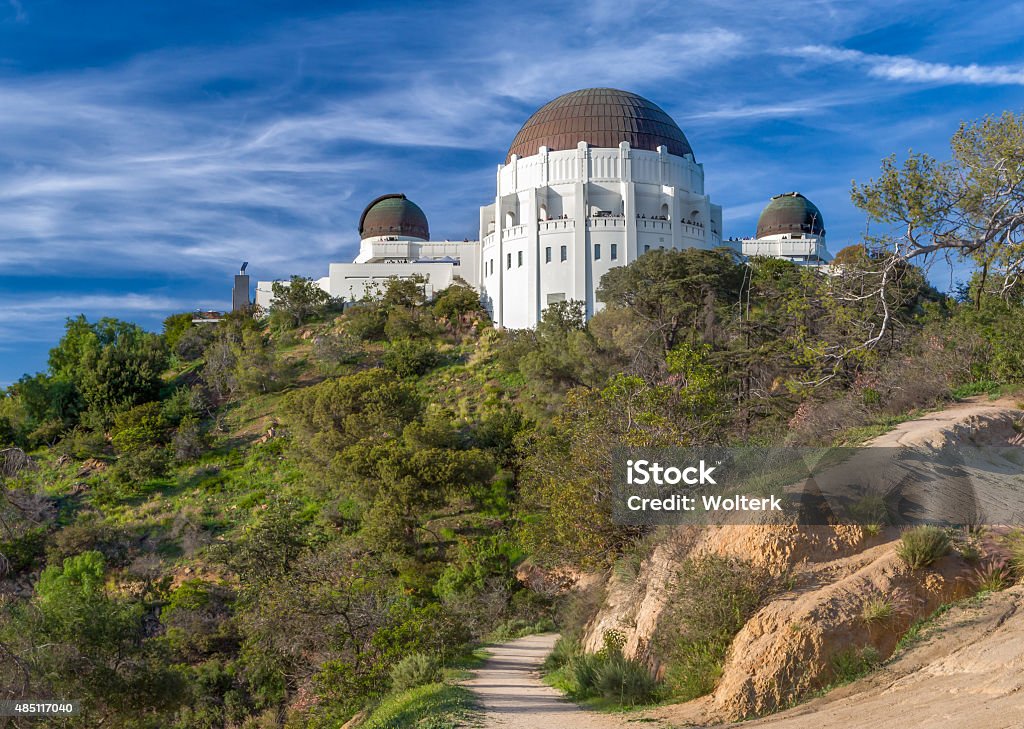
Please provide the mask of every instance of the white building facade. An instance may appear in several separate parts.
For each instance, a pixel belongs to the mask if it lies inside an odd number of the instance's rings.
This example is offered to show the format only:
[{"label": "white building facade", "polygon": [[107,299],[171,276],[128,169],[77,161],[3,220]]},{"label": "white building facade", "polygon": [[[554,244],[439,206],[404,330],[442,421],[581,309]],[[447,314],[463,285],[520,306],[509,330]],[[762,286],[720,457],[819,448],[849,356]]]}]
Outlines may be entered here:
[{"label": "white building facade", "polygon": [[[521,127],[496,174],[494,200],[479,209],[479,241],[431,241],[426,214],[403,194],[387,194],[367,205],[359,221],[360,249],[353,263],[330,263],[327,275],[316,282],[333,297],[352,302],[376,295],[390,278],[422,278],[427,298],[458,282],[474,288],[498,328],[534,328],[548,306],[561,301],[581,301],[588,319],[604,306],[598,299],[601,277],[614,267],[627,265],[650,250],[731,247],[739,257],[770,256],[808,265],[825,266],[830,260],[820,211],[802,195],[793,192],[773,197],[759,219],[755,238],[722,241],[722,209],[705,195],[704,172],[682,130],[660,107],[638,95],[614,89],[598,88],[569,92],[540,107]],[[257,283],[256,303],[266,309],[272,304],[272,282]]]},{"label": "white building facade", "polygon": [[480,276],[482,300],[498,327],[523,328],[535,327],[549,303],[572,300],[582,301],[588,318],[603,307],[596,297],[602,276],[613,267],[625,265],[652,249],[713,248],[721,245],[722,211],[704,193],[704,169],[695,159],[683,132],[660,108],[636,95],[611,89],[589,89],[564,95],[544,106],[526,122],[510,149],[506,162],[497,168],[495,202],[480,209]]},{"label": "white building facade", "polygon": [[[365,208],[359,223],[360,251],[352,263],[330,263],[327,277],[316,280],[317,285],[333,297],[352,303],[379,294],[390,278],[423,279],[424,293],[428,299],[456,282],[479,290],[479,241],[430,241],[428,221],[423,211],[402,193],[379,196]],[[257,283],[255,303],[266,311],[273,302],[273,281],[261,281]]]}]

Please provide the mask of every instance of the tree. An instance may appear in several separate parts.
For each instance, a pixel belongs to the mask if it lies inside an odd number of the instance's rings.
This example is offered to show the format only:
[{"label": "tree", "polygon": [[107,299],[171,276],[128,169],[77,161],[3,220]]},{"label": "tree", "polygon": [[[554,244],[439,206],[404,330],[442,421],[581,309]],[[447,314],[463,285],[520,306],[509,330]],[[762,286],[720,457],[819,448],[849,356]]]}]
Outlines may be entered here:
[{"label": "tree", "polygon": [[664,352],[671,350],[684,333],[688,333],[692,341],[709,341],[716,336],[717,307],[736,303],[743,280],[743,269],[729,252],[688,249],[679,251],[659,249],[646,253],[628,266],[614,268],[602,277],[597,297],[611,307],[628,307],[645,323],[654,337],[658,337]]},{"label": "tree", "polygon": [[[943,163],[928,155],[911,152],[901,165],[894,155],[883,160],[880,177],[865,184],[852,183],[852,200],[872,220],[888,227],[871,243],[885,254],[878,257],[885,261],[873,293],[882,298],[897,269],[911,260],[954,256],[971,261],[981,270],[983,283],[994,274],[1002,295],[1019,286],[1024,268],[1024,117],[1007,112],[999,116],[962,124],[951,140],[952,160]],[[863,346],[874,346],[884,337],[889,320],[885,318],[879,330]],[[983,286],[978,290],[978,307]]]},{"label": "tree", "polygon": [[[693,443],[702,429],[699,419],[690,418],[675,389],[669,384],[650,385],[638,376],[619,374],[601,391],[577,387],[567,394],[562,410],[549,427],[524,443],[526,452],[521,483],[521,537],[528,552],[543,563],[568,565],[584,569],[605,568],[642,533],[640,528],[615,525],[612,520],[613,451],[618,447],[666,447]],[[702,376],[698,353],[696,362],[679,363],[679,367],[693,369],[695,387]],[[680,354],[680,360],[693,360],[691,356]],[[694,397],[688,391],[684,399]]]},{"label": "tree", "polygon": [[433,305],[434,314],[437,318],[445,320],[450,326],[455,327],[459,324],[461,318],[470,314],[482,312],[479,294],[467,286],[455,284],[442,291],[437,297]]},{"label": "tree", "polygon": [[316,284],[312,279],[298,276],[292,276],[289,284],[274,282],[272,286],[273,301],[270,308],[272,312],[281,311],[294,327],[300,326],[309,320],[322,314],[331,300],[330,295]]}]

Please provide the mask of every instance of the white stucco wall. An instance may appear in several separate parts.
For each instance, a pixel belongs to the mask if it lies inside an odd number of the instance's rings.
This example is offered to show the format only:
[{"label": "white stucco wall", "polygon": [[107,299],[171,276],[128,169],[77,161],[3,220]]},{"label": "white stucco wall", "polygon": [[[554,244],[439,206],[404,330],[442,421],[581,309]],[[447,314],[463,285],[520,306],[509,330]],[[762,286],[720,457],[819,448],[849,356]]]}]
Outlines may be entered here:
[{"label": "white stucco wall", "polygon": [[592,148],[582,142],[577,149],[551,152],[542,147],[538,154],[524,158],[513,156],[510,162],[497,168],[495,202],[480,209],[482,299],[499,327],[526,328],[535,326],[550,301],[583,300],[589,317],[603,306],[596,298],[601,276],[614,266],[625,265],[652,248],[713,248],[721,245],[721,207],[712,204],[704,192],[703,167],[691,159],[668,154],[663,146],[659,151],[633,150],[626,142],[614,149]]}]

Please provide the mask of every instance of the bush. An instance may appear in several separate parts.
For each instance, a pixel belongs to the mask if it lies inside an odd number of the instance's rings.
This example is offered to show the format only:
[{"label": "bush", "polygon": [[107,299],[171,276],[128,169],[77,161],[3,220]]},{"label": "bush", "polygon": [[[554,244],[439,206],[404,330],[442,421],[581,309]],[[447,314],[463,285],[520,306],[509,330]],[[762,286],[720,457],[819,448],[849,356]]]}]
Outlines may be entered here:
[{"label": "bush", "polygon": [[545,659],[540,670],[544,672],[550,672],[566,666],[580,651],[579,643],[575,639],[565,636],[561,636],[556,642],[551,652]]},{"label": "bush", "polygon": [[851,682],[864,676],[880,664],[881,660],[877,650],[871,646],[866,646],[860,649],[852,648],[839,652],[832,657],[831,661],[835,682],[841,684]]},{"label": "bush", "polygon": [[866,600],[862,609],[862,619],[869,625],[877,623],[888,623],[895,615],[895,607],[890,599],[882,595],[877,595]]},{"label": "bush", "polygon": [[159,444],[163,441],[166,429],[166,424],[162,415],[160,402],[149,402],[120,413],[115,416],[112,441],[116,449],[122,453],[133,453]]},{"label": "bush", "polygon": [[629,660],[620,655],[616,655],[605,660],[597,666],[594,687],[604,698],[617,700],[621,706],[630,706],[650,702],[656,698],[658,686],[646,667],[635,661]]},{"label": "bush", "polygon": [[568,670],[569,676],[575,688],[573,695],[581,698],[591,695],[596,684],[601,659],[593,654],[581,654],[574,657],[568,664]]},{"label": "bush", "polygon": [[412,653],[401,660],[393,666],[390,673],[392,692],[401,692],[437,681],[440,676],[440,667],[435,657],[422,653]]},{"label": "bush", "polygon": [[348,309],[344,316],[346,332],[357,339],[365,341],[377,341],[383,339],[385,335],[385,327],[387,320],[387,313],[380,305],[373,303],[355,305]]},{"label": "bush", "polygon": [[950,551],[951,543],[950,538],[944,530],[934,526],[925,525],[905,530],[901,536],[901,542],[897,549],[897,553],[911,569],[919,569],[929,566],[946,554]]},{"label": "bush", "polygon": [[715,556],[683,561],[670,613],[661,623],[666,626],[686,626],[682,632],[675,631],[658,634],[655,638],[666,658],[667,668],[666,682],[673,692],[673,698],[688,700],[710,692],[721,674],[722,664],[734,636],[763,602],[777,587],[778,581],[765,571],[746,561]]},{"label": "bush", "polygon": [[192,416],[186,416],[180,423],[172,439],[172,445],[175,461],[184,462],[196,459],[201,455],[205,447],[205,440],[199,420]]},{"label": "bush", "polygon": [[975,583],[979,591],[999,591],[1005,588],[1013,582],[1013,573],[1010,566],[994,560],[990,560],[983,565],[978,567],[975,572]]},{"label": "bush", "polygon": [[401,377],[410,377],[424,374],[440,364],[442,360],[441,355],[430,342],[416,340],[399,340],[391,345],[385,353],[383,360],[385,367]]}]

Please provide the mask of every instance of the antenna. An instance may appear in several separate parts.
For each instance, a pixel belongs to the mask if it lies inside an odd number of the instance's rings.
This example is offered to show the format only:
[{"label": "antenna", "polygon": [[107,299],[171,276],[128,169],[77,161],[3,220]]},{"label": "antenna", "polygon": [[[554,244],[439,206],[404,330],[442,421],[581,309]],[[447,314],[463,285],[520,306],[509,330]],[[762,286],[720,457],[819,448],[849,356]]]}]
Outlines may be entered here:
[{"label": "antenna", "polygon": [[240,275],[244,275],[245,272],[248,265],[248,261],[246,261],[242,263],[240,270]]}]

